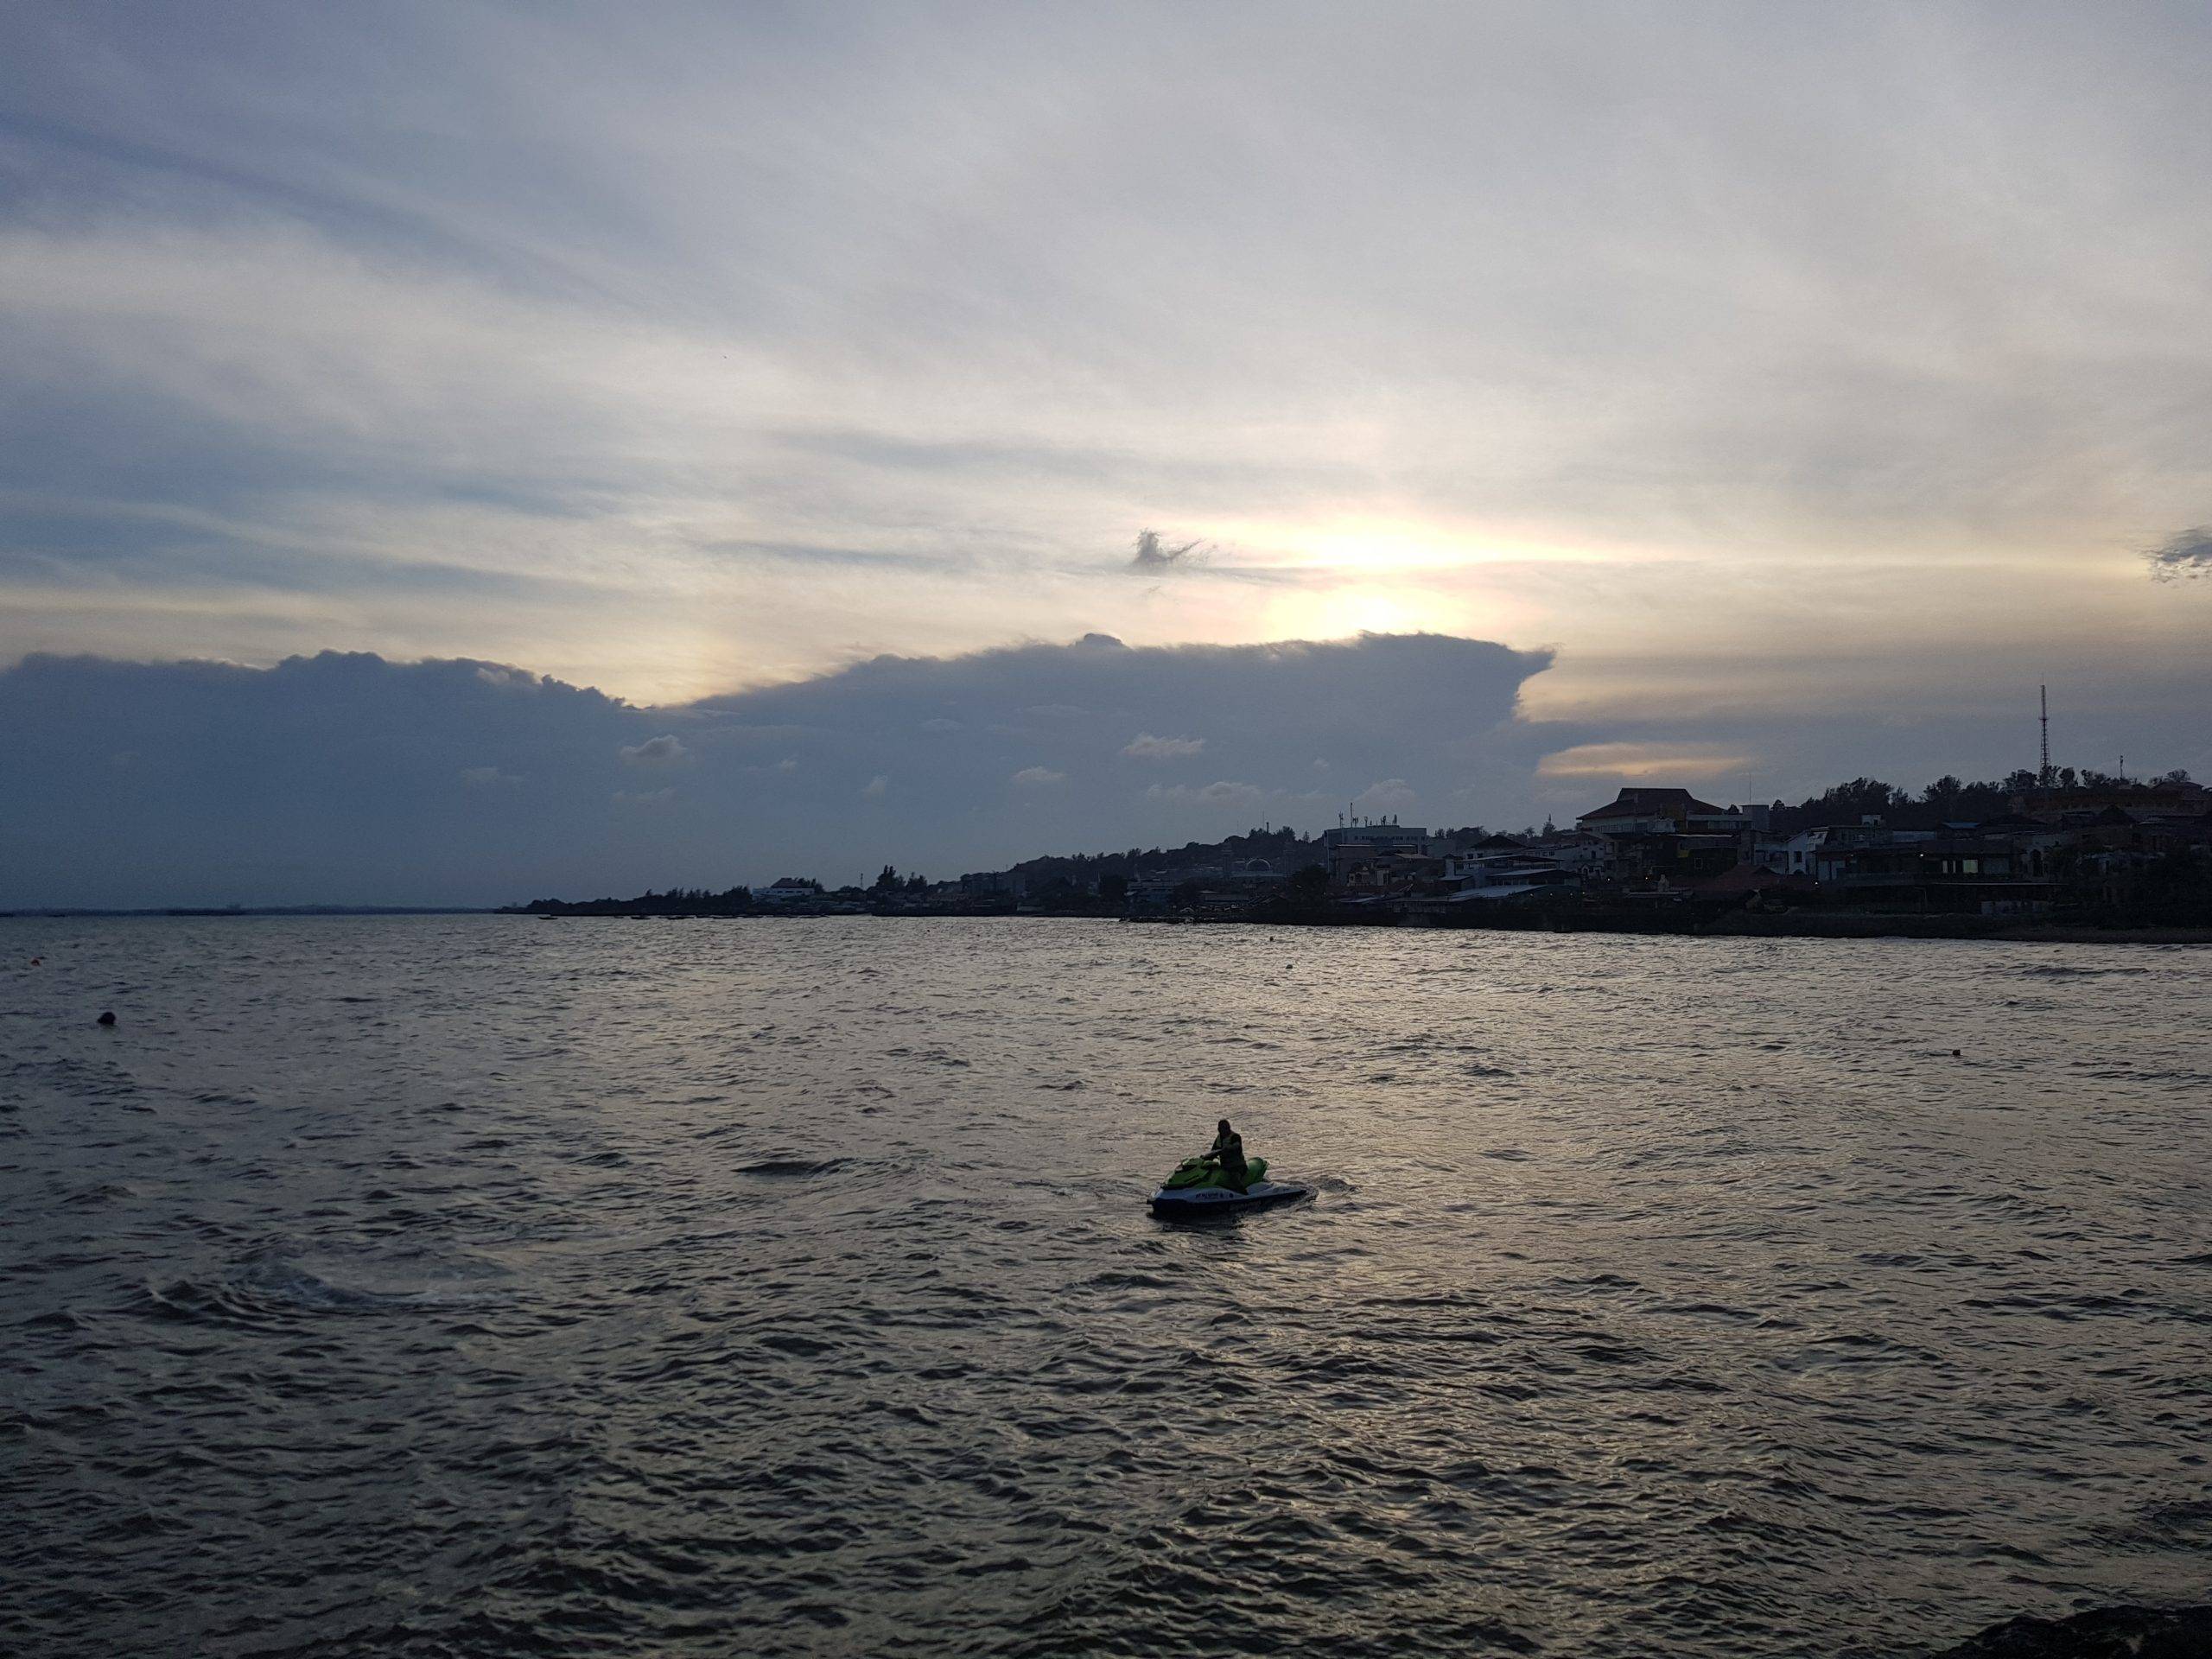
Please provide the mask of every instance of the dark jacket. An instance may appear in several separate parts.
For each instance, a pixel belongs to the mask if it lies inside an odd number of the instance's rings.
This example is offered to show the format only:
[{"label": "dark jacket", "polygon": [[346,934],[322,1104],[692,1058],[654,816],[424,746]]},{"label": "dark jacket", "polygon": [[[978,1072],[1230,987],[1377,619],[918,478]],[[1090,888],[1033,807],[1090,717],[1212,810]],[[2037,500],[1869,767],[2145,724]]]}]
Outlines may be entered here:
[{"label": "dark jacket", "polygon": [[1240,1185],[1245,1179],[1248,1166],[1240,1135],[1232,1130],[1225,1134],[1217,1134],[1211,1151],[1220,1163],[1224,1174]]}]

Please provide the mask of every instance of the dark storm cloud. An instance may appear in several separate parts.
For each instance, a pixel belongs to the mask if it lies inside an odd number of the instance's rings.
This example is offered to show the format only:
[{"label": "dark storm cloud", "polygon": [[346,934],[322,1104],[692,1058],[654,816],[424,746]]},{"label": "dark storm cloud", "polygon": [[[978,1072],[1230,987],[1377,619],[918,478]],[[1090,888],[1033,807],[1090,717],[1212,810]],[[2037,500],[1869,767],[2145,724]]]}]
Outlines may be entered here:
[{"label": "dark storm cloud", "polygon": [[2147,552],[2145,556],[2156,579],[2168,581],[2186,577],[2212,575],[2212,526],[2199,525],[2181,532],[2160,546]]},{"label": "dark storm cloud", "polygon": [[[12,782],[0,835],[0,905],[488,901],[767,880],[787,870],[847,880],[889,861],[943,877],[1044,852],[1182,843],[1270,821],[1318,830],[1345,805],[1316,781],[1443,822],[1465,822],[1525,798],[1541,751],[1576,738],[1516,719],[1519,690],[1549,656],[1438,635],[1369,636],[1351,642],[1136,649],[1095,633],[1071,645],[1034,645],[951,658],[879,657],[818,677],[676,707],[644,708],[512,668],[461,659],[399,664],[367,654],[290,658],[270,669],[36,656],[0,675],[0,774]],[[1206,737],[1133,743],[1130,734],[1196,730]],[[1162,780],[1163,751],[1181,775]]]},{"label": "dark storm cloud", "polygon": [[684,758],[688,753],[681,741],[672,734],[664,734],[649,739],[641,744],[623,747],[620,751],[620,758],[627,763],[645,766],[670,763]]}]

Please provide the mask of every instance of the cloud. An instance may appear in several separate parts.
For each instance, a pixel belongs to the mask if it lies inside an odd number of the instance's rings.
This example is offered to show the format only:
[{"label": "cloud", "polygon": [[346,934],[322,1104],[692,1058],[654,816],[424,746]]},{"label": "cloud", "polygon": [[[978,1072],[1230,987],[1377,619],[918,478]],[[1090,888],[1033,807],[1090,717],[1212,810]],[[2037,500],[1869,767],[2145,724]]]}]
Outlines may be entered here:
[{"label": "cloud", "polygon": [[[340,640],[406,658],[501,658],[667,707],[728,683],[807,681],[868,644],[935,657],[1096,625],[1134,640],[1243,642],[1412,623],[1568,641],[1582,685],[1656,639],[1692,679],[1751,645],[1841,643],[1850,675],[1927,618],[2012,661],[2184,661],[2203,619],[2110,575],[2150,524],[2187,524],[2212,495],[2212,460],[2176,415],[2212,397],[2212,317],[2194,286],[2212,231],[2191,120],[2212,24],[2201,8],[1961,8],[1930,26],[1915,8],[1649,10],[1433,6],[1385,30],[1351,9],[1182,8],[1132,30],[1105,8],[889,9],[858,31],[833,8],[685,8],[643,31],[590,9],[286,7],[263,3],[226,34],[164,7],[69,7],[67,26],[0,25],[12,77],[0,265],[0,662],[31,652],[194,656],[264,665]],[[423,109],[497,111],[480,144],[426,138]],[[1889,689],[1900,703],[1942,687],[1925,668]],[[2202,569],[2183,547],[2153,555],[2162,575]],[[1115,554],[1127,522],[1171,525]],[[2049,182],[2024,213],[2015,180]]]},{"label": "cloud", "polygon": [[1128,568],[1139,571],[1156,573],[1178,568],[1202,544],[1199,539],[1173,546],[1164,544],[1156,531],[1147,529],[1140,533],[1135,545],[1135,551]]},{"label": "cloud", "polygon": [[1617,742],[1576,746],[1546,755],[1539,764],[1539,776],[1547,779],[1619,779],[1630,783],[1663,780],[1743,779],[1745,772],[1758,766],[1757,758],[1728,747],[1692,742]]},{"label": "cloud", "polygon": [[1147,800],[1176,804],[1196,803],[1210,807],[1256,808],[1268,798],[1268,791],[1253,784],[1230,780],[1218,780],[1196,788],[1187,785],[1149,785],[1145,793]]},{"label": "cloud", "polygon": [[1352,799],[1354,807],[1364,812],[1394,811],[1412,806],[1420,799],[1419,791],[1403,778],[1390,778],[1371,785]]},{"label": "cloud", "polygon": [[2212,575],[2212,526],[2199,525],[2183,531],[2145,555],[2155,579],[2164,581]]},{"label": "cloud", "polygon": [[[0,814],[0,908],[52,904],[500,903],[536,896],[761,881],[794,871],[838,882],[872,875],[886,862],[931,869],[994,868],[1041,852],[1168,844],[1242,829],[1264,813],[1318,830],[1334,813],[1310,798],[1316,756],[1367,775],[1402,779],[1431,799],[1475,779],[1503,815],[1525,812],[1538,756],[1595,736],[1531,723],[1516,714],[1521,688],[1551,659],[1483,641],[1414,634],[1252,646],[1031,645],[953,657],[880,656],[825,674],[677,705],[643,708],[548,677],[526,696],[473,658],[398,664],[362,654],[289,658],[269,669],[35,656],[0,674],[0,776],[10,779],[9,810]],[[1039,724],[1023,711],[1050,703],[1112,712],[1117,733],[1205,730],[1213,782],[1146,795],[1100,757],[1120,750],[1089,720]],[[633,758],[681,733],[681,793]],[[927,739],[928,766],[913,765],[918,709],[957,724]],[[512,803],[492,836],[484,817],[494,802]],[[1019,815],[988,810],[1018,788]],[[141,758],[119,769],[107,757],[126,748]]]},{"label": "cloud", "polygon": [[1203,752],[1205,744],[1203,738],[1156,736],[1147,733],[1141,733],[1122,749],[1121,753],[1130,758],[1150,760],[1168,760],[1194,756]]},{"label": "cloud", "polygon": [[638,745],[623,747],[619,753],[622,760],[631,765],[647,766],[671,764],[686,758],[690,753],[683,744],[673,734],[664,734],[653,737]]},{"label": "cloud", "polygon": [[[1712,674],[1645,699],[1637,719],[1537,720],[1527,712],[1552,658],[1481,640],[1416,634],[1249,646],[1032,645],[955,656],[878,656],[830,672],[679,704],[643,707],[550,677],[522,696],[472,658],[400,664],[359,653],[288,658],[270,668],[35,656],[0,672],[0,908],[250,903],[475,904],[815,875],[834,882],[869,879],[885,864],[943,871],[997,868],[1041,852],[1173,846],[1271,821],[1319,831],[1345,806],[1330,780],[1373,779],[1366,810],[1510,825],[1588,810],[1623,781],[1675,782],[1740,798],[1732,761],[1761,757],[1749,798],[1800,798],[1835,780],[1868,773],[1913,788],[1945,773],[1989,777],[2035,760],[2035,683],[1975,669],[1979,682],[1920,706],[1910,727],[1887,727],[1840,694],[1853,683],[1842,664],[1814,661],[1836,690],[1815,710],[1764,707],[1755,685],[1733,706],[1718,702]],[[2050,674],[2056,760],[2212,773],[2212,737],[2202,721],[2212,669],[2143,674],[2126,702],[2058,669]],[[1205,781],[1134,788],[1116,736],[1204,731]],[[688,753],[680,772],[647,772],[621,755],[679,732]],[[1115,723],[1024,721],[1023,710],[1053,702],[1111,713]],[[1019,812],[1002,811],[1014,774],[1033,767],[1064,775],[1049,787],[1021,787]],[[958,721],[915,761],[917,710]],[[466,783],[485,767],[527,785]],[[645,798],[679,775],[683,788],[654,808]]]}]

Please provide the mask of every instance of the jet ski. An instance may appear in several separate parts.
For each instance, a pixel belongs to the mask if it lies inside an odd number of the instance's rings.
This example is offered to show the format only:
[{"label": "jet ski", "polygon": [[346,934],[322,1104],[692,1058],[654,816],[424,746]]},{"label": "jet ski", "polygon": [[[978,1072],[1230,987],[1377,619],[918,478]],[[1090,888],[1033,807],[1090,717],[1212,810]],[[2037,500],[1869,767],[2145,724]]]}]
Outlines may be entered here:
[{"label": "jet ski", "polygon": [[1242,1191],[1225,1183],[1217,1160],[1209,1154],[1185,1159],[1150,1199],[1151,1211],[1157,1216],[1181,1218],[1220,1216],[1243,1211],[1294,1202],[1310,1197],[1315,1190],[1309,1185],[1268,1181],[1266,1160],[1249,1160],[1247,1184]]}]

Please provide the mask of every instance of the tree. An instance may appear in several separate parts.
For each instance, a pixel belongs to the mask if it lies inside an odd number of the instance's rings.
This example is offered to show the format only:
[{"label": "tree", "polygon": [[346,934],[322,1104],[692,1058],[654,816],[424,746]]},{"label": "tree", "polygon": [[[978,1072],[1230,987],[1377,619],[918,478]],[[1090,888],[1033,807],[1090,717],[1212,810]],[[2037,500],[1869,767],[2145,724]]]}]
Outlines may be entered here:
[{"label": "tree", "polygon": [[887,864],[881,870],[874,883],[871,891],[880,893],[891,892],[900,885],[900,879],[893,866]]},{"label": "tree", "polygon": [[1329,891],[1329,877],[1327,870],[1319,864],[1308,864],[1293,874],[1285,886],[1287,895],[1293,904],[1302,909],[1318,909],[1327,900]]},{"label": "tree", "polygon": [[1196,880],[1185,880],[1176,887],[1171,894],[1171,906],[1177,910],[1195,909],[1204,899],[1203,888]]},{"label": "tree", "polygon": [[1109,872],[1100,878],[1097,889],[1100,900],[1110,905],[1120,906],[1127,899],[1128,879],[1118,872]]},{"label": "tree", "polygon": [[926,877],[917,873],[909,875],[905,883],[907,893],[918,894],[925,892],[929,885]]}]

